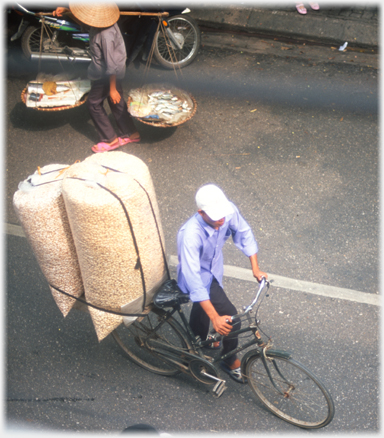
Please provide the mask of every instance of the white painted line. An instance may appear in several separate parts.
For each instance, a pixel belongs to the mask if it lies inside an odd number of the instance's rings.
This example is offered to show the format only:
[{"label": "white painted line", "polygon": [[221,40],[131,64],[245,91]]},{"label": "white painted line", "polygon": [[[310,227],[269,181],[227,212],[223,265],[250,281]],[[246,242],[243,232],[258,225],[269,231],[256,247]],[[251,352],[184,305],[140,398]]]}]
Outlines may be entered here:
[{"label": "white painted line", "polygon": [[[381,300],[379,295],[376,295],[348,289],[330,286],[298,280],[288,278],[268,273],[269,279],[274,287],[280,287],[286,289],[292,290],[338,299],[346,300],[370,305],[381,306]],[[224,275],[228,277],[246,281],[255,282],[251,269],[246,269],[228,265],[224,265]],[[6,224],[5,230],[6,234],[22,237],[26,237],[20,225]],[[171,255],[168,259],[169,266],[177,266],[178,261],[177,257]]]},{"label": "white painted line", "polygon": [[[317,295],[357,302],[370,305],[381,306],[380,296],[353,290],[314,283],[292,279],[268,273],[268,278],[273,286],[307,293]],[[224,265],[224,276],[252,282],[256,281],[254,278],[251,270],[228,265]],[[169,263],[172,266],[177,266],[178,260],[176,256],[170,256]]]}]

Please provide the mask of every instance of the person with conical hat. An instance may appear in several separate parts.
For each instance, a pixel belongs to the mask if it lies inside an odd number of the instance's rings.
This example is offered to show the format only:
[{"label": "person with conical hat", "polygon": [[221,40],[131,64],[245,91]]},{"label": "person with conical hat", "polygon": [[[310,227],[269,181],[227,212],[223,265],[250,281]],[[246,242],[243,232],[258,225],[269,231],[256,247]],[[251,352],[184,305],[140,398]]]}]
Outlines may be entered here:
[{"label": "person with conical hat", "polygon": [[[89,26],[89,39],[91,58],[91,62],[88,68],[88,77],[91,81],[91,89],[88,96],[87,103],[89,111],[99,137],[99,142],[91,148],[96,153],[114,150],[123,145],[140,141],[140,136],[127,109],[127,105],[123,97],[122,79],[125,75],[127,54],[124,40],[117,22],[120,16],[120,11],[117,5],[113,3],[100,4],[96,3],[82,4],[70,3],[69,8],[59,7],[53,12],[54,16],[60,17],[64,14],[69,13],[79,22]],[[120,132],[118,136],[103,106],[106,98]]]}]

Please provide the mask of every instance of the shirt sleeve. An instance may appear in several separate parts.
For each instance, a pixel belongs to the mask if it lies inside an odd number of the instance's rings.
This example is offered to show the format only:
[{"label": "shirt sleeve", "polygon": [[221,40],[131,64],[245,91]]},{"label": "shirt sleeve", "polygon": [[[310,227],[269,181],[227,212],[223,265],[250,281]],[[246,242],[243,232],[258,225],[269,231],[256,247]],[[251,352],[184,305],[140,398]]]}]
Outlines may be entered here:
[{"label": "shirt sleeve", "polygon": [[232,235],[233,241],[237,248],[241,250],[246,256],[250,257],[258,252],[258,245],[255,239],[253,232],[248,224],[241,215],[237,207],[233,204],[235,212],[230,220],[230,227]]},{"label": "shirt sleeve", "polygon": [[179,245],[179,261],[182,268],[183,279],[187,287],[192,302],[198,302],[210,299],[208,289],[205,287],[201,278],[200,255],[200,248],[202,244],[199,236],[192,236],[185,233]]},{"label": "shirt sleeve", "polygon": [[102,49],[106,70],[105,74],[108,76],[115,75],[120,78],[125,70],[125,61],[126,55],[124,41],[120,38],[117,37],[115,29],[112,26],[107,32],[103,32],[101,40]]}]

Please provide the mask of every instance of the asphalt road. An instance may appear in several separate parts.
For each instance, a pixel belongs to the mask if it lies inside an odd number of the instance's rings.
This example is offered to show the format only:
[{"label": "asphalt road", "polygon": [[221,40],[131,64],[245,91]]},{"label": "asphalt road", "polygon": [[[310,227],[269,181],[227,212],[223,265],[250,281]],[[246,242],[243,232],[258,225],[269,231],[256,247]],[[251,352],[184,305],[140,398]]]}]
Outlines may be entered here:
[{"label": "asphalt road", "polygon": [[[177,73],[153,67],[149,72],[130,66],[124,90],[152,82],[172,83],[191,92],[198,103],[197,113],[191,120],[177,128],[163,129],[137,124],[142,137],[141,144],[121,149],[140,157],[149,167],[156,189],[168,255],[176,255],[176,231],[194,211],[194,195],[197,188],[207,182],[216,182],[237,205],[254,230],[260,246],[259,261],[263,270],[283,277],[358,291],[366,295],[378,295],[378,92],[377,69],[369,62],[336,62],[326,49],[315,61],[306,53],[292,57],[282,50],[258,53],[204,46],[194,64]],[[134,423],[150,423],[159,430],[173,434],[184,432],[302,432],[269,414],[253,400],[250,390],[230,381],[222,398],[214,399],[208,388],[185,376],[166,378],[148,373],[127,360],[109,336],[99,344],[88,314],[72,311],[64,320],[49,294],[48,287],[24,238],[9,233],[7,237],[7,292],[6,419],[12,430],[33,430],[117,432]],[[377,432],[379,427],[378,388],[378,330],[379,306],[280,288],[274,288],[263,308],[264,329],[273,336],[275,345],[286,348],[323,379],[335,399],[336,415],[326,432]],[[29,65],[20,63],[19,54],[12,49],[7,54],[9,62],[6,80],[6,223],[19,225],[12,207],[12,198],[18,184],[40,167],[53,163],[71,164],[88,156],[97,139],[86,109],[81,107],[69,111],[43,114],[26,108],[20,100],[20,92],[37,71]],[[255,283],[226,277],[226,289],[238,307],[250,300]],[[249,261],[228,242],[224,254],[226,265],[249,269]]]}]

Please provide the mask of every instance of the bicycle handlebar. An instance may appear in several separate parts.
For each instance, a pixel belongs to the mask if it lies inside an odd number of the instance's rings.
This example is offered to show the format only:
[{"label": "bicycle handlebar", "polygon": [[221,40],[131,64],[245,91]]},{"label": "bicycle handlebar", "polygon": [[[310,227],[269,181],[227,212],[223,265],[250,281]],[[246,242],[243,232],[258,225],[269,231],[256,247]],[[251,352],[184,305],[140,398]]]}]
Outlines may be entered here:
[{"label": "bicycle handlebar", "polygon": [[244,312],[239,315],[235,315],[231,317],[231,321],[226,320],[228,321],[227,322],[233,323],[232,324],[237,322],[240,321],[241,317],[245,315],[251,311],[261,297],[261,293],[265,287],[269,288],[269,281],[264,277],[263,276],[259,286],[259,287],[255,295],[255,297],[251,304],[246,307],[244,311]]}]

